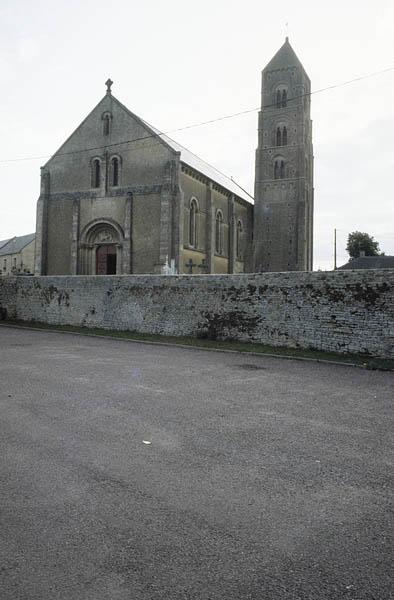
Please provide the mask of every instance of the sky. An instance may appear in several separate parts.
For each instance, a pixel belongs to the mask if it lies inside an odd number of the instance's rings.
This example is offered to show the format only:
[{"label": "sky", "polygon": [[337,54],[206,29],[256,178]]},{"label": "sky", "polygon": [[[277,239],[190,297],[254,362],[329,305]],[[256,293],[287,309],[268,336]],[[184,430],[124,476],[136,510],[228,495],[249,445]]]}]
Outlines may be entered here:
[{"label": "sky", "polygon": [[[333,269],[334,228],[337,232],[339,265],[347,262],[346,243],[348,233],[357,230],[372,234],[386,254],[394,254],[394,0],[282,0],[276,3],[264,0],[181,0],[118,0],[114,4],[100,0],[0,0],[0,70],[1,74],[0,165],[1,190],[0,239],[34,232],[36,203],[39,193],[41,167],[105,94],[105,82],[109,76],[113,80],[112,93],[128,108],[237,181],[253,195],[255,150],[257,145],[257,111],[260,101],[261,72],[287,36],[312,81],[312,105],[315,181],[314,269]],[[252,109],[256,111],[182,131],[176,129]],[[325,91],[321,89],[393,67],[389,71]]]}]

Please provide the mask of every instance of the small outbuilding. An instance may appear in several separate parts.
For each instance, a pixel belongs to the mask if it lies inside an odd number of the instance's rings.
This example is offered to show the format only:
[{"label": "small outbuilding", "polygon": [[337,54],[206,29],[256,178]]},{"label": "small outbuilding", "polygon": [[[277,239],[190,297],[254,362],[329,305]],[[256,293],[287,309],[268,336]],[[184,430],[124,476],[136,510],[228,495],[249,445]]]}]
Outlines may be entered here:
[{"label": "small outbuilding", "polygon": [[375,269],[394,268],[394,256],[379,255],[377,256],[359,256],[359,257],[350,259],[349,262],[337,268],[340,270],[344,270]]},{"label": "small outbuilding", "polygon": [[0,241],[0,271],[2,275],[21,274],[33,274],[34,270],[35,238],[35,233],[31,233],[23,236],[16,236],[8,240]]}]

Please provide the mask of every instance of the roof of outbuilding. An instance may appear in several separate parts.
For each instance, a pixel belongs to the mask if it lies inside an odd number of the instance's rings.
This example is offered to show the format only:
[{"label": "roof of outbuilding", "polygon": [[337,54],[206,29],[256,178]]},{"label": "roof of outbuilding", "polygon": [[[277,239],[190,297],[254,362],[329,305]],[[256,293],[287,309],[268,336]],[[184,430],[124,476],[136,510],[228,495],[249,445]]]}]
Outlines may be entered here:
[{"label": "roof of outbuilding", "polygon": [[0,246],[0,256],[4,255],[15,254],[21,251],[21,250],[35,239],[35,233],[31,233],[33,234],[29,234],[22,236],[17,236],[9,240],[4,246]]},{"label": "roof of outbuilding", "polygon": [[337,268],[340,270],[348,270],[369,269],[394,268],[394,256],[378,255],[380,256],[364,256],[352,259],[347,263]]},{"label": "roof of outbuilding", "polygon": [[0,240],[0,249],[7,244],[10,240],[10,238],[5,240]]}]

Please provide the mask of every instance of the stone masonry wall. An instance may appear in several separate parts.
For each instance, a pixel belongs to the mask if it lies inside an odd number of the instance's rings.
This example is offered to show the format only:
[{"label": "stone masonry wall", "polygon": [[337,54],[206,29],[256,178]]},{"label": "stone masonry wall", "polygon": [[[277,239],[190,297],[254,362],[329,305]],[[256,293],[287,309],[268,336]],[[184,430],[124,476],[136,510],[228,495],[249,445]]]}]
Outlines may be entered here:
[{"label": "stone masonry wall", "polygon": [[186,335],[211,338],[258,342],[276,346],[310,348],[328,351],[366,353],[375,356],[394,358],[394,270],[364,270],[308,273],[298,272],[228,275],[162,276],[151,275],[34,277],[0,278],[0,306],[7,308],[9,317],[27,321],[37,321],[53,324],[64,324],[178,336]]},{"label": "stone masonry wall", "polygon": [[9,319],[15,319],[16,317],[17,284],[17,277],[0,276],[0,320]]}]

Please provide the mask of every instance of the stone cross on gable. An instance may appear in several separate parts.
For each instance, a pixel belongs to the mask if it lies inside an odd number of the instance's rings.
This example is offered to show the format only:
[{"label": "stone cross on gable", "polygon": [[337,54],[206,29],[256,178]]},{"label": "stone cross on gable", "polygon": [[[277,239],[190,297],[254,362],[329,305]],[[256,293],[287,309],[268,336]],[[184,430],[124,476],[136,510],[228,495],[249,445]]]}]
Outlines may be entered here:
[{"label": "stone cross on gable", "polygon": [[193,262],[191,258],[189,260],[185,265],[188,270],[188,274],[193,274],[193,267],[198,266],[194,263]]},{"label": "stone cross on gable", "polygon": [[107,94],[111,94],[111,87],[113,83],[113,82],[109,77],[108,79],[105,83],[105,84],[107,87]]}]

